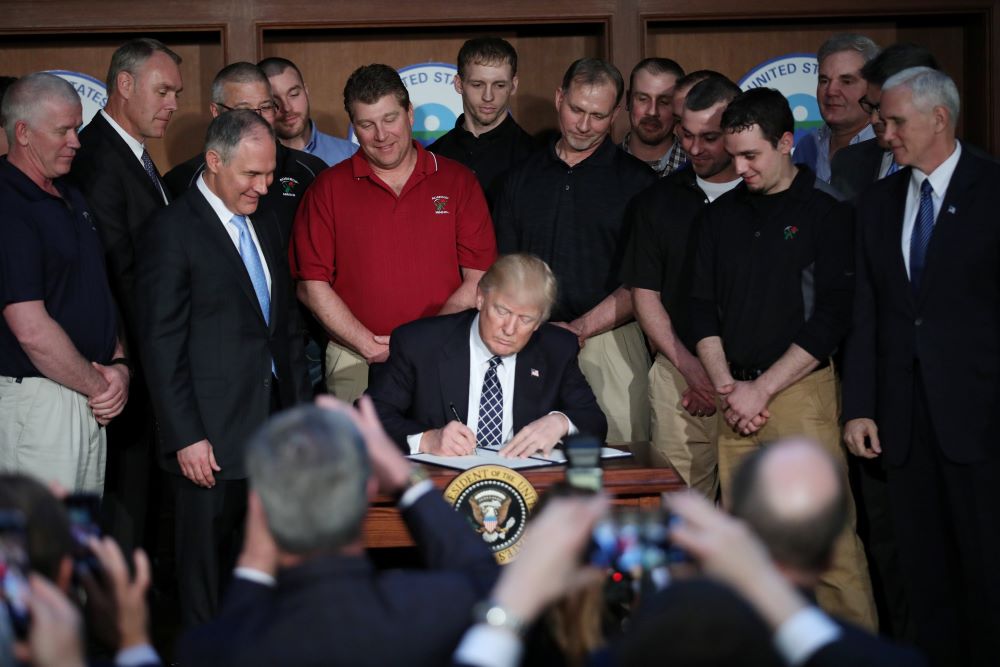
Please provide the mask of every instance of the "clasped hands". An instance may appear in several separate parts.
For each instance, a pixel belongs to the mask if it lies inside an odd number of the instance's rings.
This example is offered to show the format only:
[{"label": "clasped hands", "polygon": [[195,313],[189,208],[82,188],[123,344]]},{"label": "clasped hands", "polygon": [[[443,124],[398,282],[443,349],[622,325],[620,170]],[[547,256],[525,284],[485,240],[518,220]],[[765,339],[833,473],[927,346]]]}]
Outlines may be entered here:
[{"label": "clasped hands", "polygon": [[733,380],[716,388],[724,410],[724,419],[732,430],[743,435],[750,435],[761,429],[771,416],[767,407],[772,395],[757,381],[737,381]]},{"label": "clasped hands", "polygon": [[[547,454],[569,430],[569,419],[561,413],[553,413],[542,417],[526,425],[505,445],[498,452],[501,456],[511,458],[525,458],[540,451]],[[476,451],[476,436],[468,426],[458,420],[450,422],[441,428],[425,431],[420,441],[420,452],[444,456],[456,456],[473,455]]]},{"label": "clasped hands", "polygon": [[97,422],[102,426],[106,426],[121,413],[128,399],[130,379],[129,370],[124,366],[116,364],[110,365],[103,365],[92,361],[92,366],[101,376],[107,385],[102,392],[88,397],[88,404]]}]

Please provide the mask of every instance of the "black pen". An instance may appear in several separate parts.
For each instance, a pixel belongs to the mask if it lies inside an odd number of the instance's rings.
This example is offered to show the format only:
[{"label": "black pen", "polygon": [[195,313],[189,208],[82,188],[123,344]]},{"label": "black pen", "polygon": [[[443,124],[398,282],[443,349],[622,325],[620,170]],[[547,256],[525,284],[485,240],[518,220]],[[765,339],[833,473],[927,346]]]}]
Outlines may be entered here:
[{"label": "black pen", "polygon": [[449,405],[451,412],[456,420],[464,424],[464,422],[461,418],[458,412],[454,403],[450,401]]}]

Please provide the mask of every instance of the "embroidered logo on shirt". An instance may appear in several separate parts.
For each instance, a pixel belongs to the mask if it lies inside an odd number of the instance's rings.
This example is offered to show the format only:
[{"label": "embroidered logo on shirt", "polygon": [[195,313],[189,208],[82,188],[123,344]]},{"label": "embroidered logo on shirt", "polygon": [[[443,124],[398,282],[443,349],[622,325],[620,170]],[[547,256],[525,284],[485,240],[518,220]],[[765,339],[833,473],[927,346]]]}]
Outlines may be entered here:
[{"label": "embroidered logo on shirt", "polygon": [[435,214],[446,214],[451,213],[446,209],[450,198],[447,196],[432,196],[431,199],[435,210]]},{"label": "embroidered logo on shirt", "polygon": [[296,197],[297,193],[293,191],[299,186],[299,181],[291,177],[282,177],[280,181],[282,188],[282,196]]},{"label": "embroidered logo on shirt", "polygon": [[784,228],[783,235],[785,241],[792,240],[797,236],[799,231],[798,227],[793,225],[789,225]]}]

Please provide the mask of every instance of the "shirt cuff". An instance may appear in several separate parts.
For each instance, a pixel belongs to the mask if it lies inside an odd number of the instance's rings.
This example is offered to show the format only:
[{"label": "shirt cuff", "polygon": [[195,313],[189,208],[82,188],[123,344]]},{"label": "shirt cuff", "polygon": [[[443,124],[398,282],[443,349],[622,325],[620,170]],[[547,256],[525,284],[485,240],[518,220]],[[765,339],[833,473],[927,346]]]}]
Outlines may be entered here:
[{"label": "shirt cuff", "polygon": [[402,494],[398,503],[398,509],[406,509],[413,505],[418,500],[427,493],[434,488],[433,482],[429,479],[425,479],[410,487]]},{"label": "shirt cuff", "polygon": [[840,637],[841,633],[840,627],[823,612],[815,607],[806,607],[781,624],[774,636],[775,647],[788,664],[796,667],[803,664],[823,647],[831,643]]},{"label": "shirt cuff", "polygon": [[464,635],[453,657],[453,661],[459,664],[471,665],[477,667],[514,667],[519,664],[523,648],[521,640],[509,631],[501,628],[495,628],[480,624],[472,627]]},{"label": "shirt cuff", "polygon": [[234,576],[242,579],[263,585],[272,588],[276,586],[276,579],[270,574],[248,567],[237,567],[234,571]]},{"label": "shirt cuff", "polygon": [[419,433],[405,437],[410,450],[409,454],[416,454],[420,453],[420,444],[423,434],[424,433]]},{"label": "shirt cuff", "polygon": [[569,417],[562,412],[558,411],[552,411],[547,414],[557,414],[561,415],[566,418],[569,425],[567,433],[564,437],[572,436],[579,433],[578,429]]},{"label": "shirt cuff", "polygon": [[116,667],[135,667],[151,665],[160,665],[161,661],[155,650],[148,644],[140,644],[122,650],[118,652],[115,658],[115,663]]}]

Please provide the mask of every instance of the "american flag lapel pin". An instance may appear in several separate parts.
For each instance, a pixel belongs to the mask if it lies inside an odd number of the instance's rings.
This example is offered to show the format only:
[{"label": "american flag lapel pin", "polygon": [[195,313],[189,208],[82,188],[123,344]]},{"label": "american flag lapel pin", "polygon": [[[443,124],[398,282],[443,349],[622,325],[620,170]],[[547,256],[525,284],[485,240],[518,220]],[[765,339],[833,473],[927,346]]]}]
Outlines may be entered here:
[{"label": "american flag lapel pin", "polygon": [[537,369],[533,368],[530,369],[530,374],[531,376],[536,378],[540,378],[540,373]]},{"label": "american flag lapel pin", "polygon": [[957,210],[955,206],[950,204],[947,210],[949,214],[955,214]]}]

